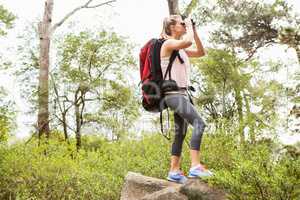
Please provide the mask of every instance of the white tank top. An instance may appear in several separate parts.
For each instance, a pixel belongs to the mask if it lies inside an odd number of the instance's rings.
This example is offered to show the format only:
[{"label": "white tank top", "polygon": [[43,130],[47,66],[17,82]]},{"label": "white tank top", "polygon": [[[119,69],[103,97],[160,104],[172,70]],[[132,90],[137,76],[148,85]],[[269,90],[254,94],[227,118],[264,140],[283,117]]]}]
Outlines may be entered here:
[{"label": "white tank top", "polygon": [[[171,74],[171,78],[176,81],[177,85],[180,87],[188,87],[188,86],[190,83],[190,64],[188,56],[184,50],[180,48],[179,53],[181,58],[183,59],[184,63],[181,64],[177,56],[172,65]],[[163,77],[164,77],[166,71],[168,66],[170,57],[161,57],[161,65]],[[169,79],[169,73],[166,77],[166,80]]]}]

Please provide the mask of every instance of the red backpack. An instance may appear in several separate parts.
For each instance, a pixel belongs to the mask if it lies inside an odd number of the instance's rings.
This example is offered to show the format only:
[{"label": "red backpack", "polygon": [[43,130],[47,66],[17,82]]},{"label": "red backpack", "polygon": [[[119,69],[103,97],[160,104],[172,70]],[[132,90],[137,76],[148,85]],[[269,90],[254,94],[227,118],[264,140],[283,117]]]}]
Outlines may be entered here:
[{"label": "red backpack", "polygon": [[[162,44],[165,42],[165,39],[151,39],[141,48],[139,56],[140,66],[140,75],[142,87],[141,86],[142,92],[142,104],[145,110],[152,112],[160,112],[166,108],[166,107],[162,100],[163,98],[162,86],[165,92],[165,86],[162,84],[165,84],[166,74],[163,78],[160,61],[160,52]],[[173,51],[169,61],[169,64],[166,73],[169,73],[169,77],[171,73],[172,64],[177,56],[178,56],[181,62],[183,62],[178,53],[178,51]],[[172,83],[176,84],[175,80],[167,80],[168,82],[173,81]]]},{"label": "red backpack", "polygon": [[[142,105],[146,111],[153,112],[160,112],[160,117],[161,131],[163,136],[170,140],[170,136],[168,136],[163,133],[162,116],[162,111],[167,107],[163,100],[163,96],[164,98],[163,92],[170,90],[179,89],[175,81],[171,79],[171,72],[172,64],[177,56],[182,64],[183,62],[180,56],[178,51],[174,50],[170,57],[168,66],[164,77],[163,77],[161,68],[160,59],[160,52],[162,44],[165,42],[165,39],[151,39],[141,48],[139,56],[140,66],[140,77],[141,79],[140,84],[142,84]],[[169,75],[169,80],[165,80],[168,73]],[[168,113],[168,119],[169,117],[169,111]]]}]

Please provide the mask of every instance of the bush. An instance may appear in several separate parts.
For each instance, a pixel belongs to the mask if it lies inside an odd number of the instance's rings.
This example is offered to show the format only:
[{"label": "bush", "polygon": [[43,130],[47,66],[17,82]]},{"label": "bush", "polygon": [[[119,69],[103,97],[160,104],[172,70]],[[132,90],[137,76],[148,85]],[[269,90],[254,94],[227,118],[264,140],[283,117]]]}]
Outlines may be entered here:
[{"label": "bush", "polygon": [[[274,151],[274,144],[271,146],[269,142],[265,143],[249,144],[240,145],[237,149],[230,152],[226,151],[229,154],[230,160],[228,163],[224,157],[220,157],[220,163],[225,164],[216,170],[216,176],[208,182],[227,191],[229,195],[229,199],[255,200],[259,199],[268,200],[278,200],[285,199],[296,200],[300,195],[299,191],[300,187],[300,161],[299,157],[292,157],[287,153],[279,153]],[[219,156],[225,154],[220,152]]]},{"label": "bush", "polygon": [[168,158],[160,155],[169,155],[163,151],[167,151],[166,141],[158,135],[151,137],[146,137],[141,141],[109,142],[101,139],[101,145],[96,148],[90,149],[86,146],[78,152],[74,149],[75,145],[73,141],[69,145],[63,142],[51,140],[46,144],[39,146],[34,142],[27,145],[21,144],[16,144],[10,147],[4,146],[0,147],[0,177],[0,199],[98,199],[108,200],[119,199],[120,192],[124,181],[124,177],[129,170],[139,172],[151,176],[164,177],[168,169]]},{"label": "bush", "polygon": [[[157,134],[145,136],[140,140],[127,140],[112,142],[99,137],[85,137],[82,143],[83,147],[78,153],[75,148],[75,141],[70,140],[70,145],[58,139],[52,139],[46,144],[37,145],[35,140],[28,144],[21,143],[10,146],[0,146],[0,199],[78,199],[86,199],[115,200],[120,199],[120,194],[124,179],[128,171],[135,171],[145,175],[164,179],[169,169],[171,142]],[[201,161],[214,170],[216,176],[209,180],[209,184],[215,185],[227,191],[230,199],[269,199],[295,199],[299,194],[299,182],[300,178],[299,155],[288,151],[274,152],[274,142],[261,142],[254,144],[237,145],[235,137],[221,133],[204,135],[201,151]],[[182,169],[186,171],[190,168],[189,150],[186,142],[183,149],[182,164]],[[190,136],[190,132],[186,138],[188,143]]]}]

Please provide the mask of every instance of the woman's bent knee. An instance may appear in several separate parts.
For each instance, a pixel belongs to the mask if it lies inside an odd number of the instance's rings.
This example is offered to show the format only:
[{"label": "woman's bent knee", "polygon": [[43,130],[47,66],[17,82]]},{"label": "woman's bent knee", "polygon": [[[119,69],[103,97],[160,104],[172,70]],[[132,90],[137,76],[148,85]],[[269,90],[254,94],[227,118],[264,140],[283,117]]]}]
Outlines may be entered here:
[{"label": "woman's bent knee", "polygon": [[200,118],[196,118],[193,123],[194,128],[198,128],[203,129],[207,126],[206,125],[203,120],[199,117]]}]

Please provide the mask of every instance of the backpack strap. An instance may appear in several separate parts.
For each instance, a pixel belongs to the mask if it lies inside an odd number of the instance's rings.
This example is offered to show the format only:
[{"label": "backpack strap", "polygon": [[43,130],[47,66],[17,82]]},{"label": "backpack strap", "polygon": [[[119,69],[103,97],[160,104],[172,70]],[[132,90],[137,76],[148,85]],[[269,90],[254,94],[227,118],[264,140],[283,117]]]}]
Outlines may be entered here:
[{"label": "backpack strap", "polygon": [[194,106],[194,104],[192,97],[193,99],[194,97],[191,92],[195,92],[195,88],[193,86],[190,86],[186,87],[180,87],[178,88],[186,90],[190,101]]},{"label": "backpack strap", "polygon": [[[168,140],[172,139],[171,138],[170,133],[169,131],[169,134],[164,134],[163,127],[163,117],[162,112],[164,111],[161,111],[160,114],[160,118],[161,132],[164,137]],[[169,110],[167,106],[168,123],[168,127],[170,127],[169,111]]]},{"label": "backpack strap", "polygon": [[185,63],[184,62],[184,61],[181,57],[178,50],[174,50],[171,55],[170,57],[168,66],[164,76],[164,78],[163,80],[165,80],[168,73],[169,75],[169,79],[171,79],[171,71],[173,63],[175,60],[177,56],[181,64]]},{"label": "backpack strap", "polygon": [[171,69],[174,61],[175,61],[178,51],[174,50],[171,55],[169,61],[165,74],[163,80],[165,80],[168,73],[169,73],[169,79],[171,79]]},{"label": "backpack strap", "polygon": [[154,39],[152,40],[153,44],[151,47],[152,49],[150,51],[151,54],[150,55],[151,62],[153,66],[151,66],[151,72],[150,72],[152,77],[156,80],[160,78],[156,76],[159,75],[162,77],[161,66],[160,62],[161,64],[160,53],[162,44],[167,40],[165,39]]}]

